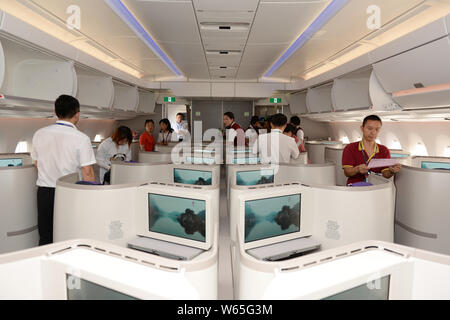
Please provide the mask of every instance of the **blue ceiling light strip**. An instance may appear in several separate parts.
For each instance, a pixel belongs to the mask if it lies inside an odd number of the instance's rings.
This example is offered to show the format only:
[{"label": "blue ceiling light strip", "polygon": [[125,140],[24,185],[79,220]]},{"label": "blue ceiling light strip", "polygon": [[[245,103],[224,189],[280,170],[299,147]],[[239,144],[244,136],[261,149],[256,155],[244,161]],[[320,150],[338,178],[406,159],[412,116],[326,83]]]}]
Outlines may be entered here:
[{"label": "blue ceiling light strip", "polygon": [[318,31],[336,14],[350,1],[348,0],[333,0],[325,9],[315,20],[294,42],[283,54],[272,66],[263,77],[269,77],[288,59],[314,35]]},{"label": "blue ceiling light strip", "polygon": [[104,0],[106,4],[110,6],[117,15],[138,35],[152,50],[169,68],[172,72],[179,76],[183,75],[167,55],[163,51],[137,20],[134,16],[122,2],[121,0]]}]

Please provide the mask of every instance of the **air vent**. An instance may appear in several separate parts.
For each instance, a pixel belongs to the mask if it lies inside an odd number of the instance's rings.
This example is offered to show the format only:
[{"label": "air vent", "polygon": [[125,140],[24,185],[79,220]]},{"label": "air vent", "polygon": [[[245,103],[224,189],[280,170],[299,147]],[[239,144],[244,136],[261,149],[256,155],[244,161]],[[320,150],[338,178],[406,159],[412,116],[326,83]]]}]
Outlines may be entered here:
[{"label": "air vent", "polygon": [[415,83],[414,86],[416,88],[424,88],[425,86],[421,83]]},{"label": "air vent", "polygon": [[243,52],[240,50],[207,50],[206,53],[208,55],[239,55]]},{"label": "air vent", "polygon": [[220,69],[227,69],[227,67],[225,66],[221,66]]},{"label": "air vent", "polygon": [[245,32],[249,31],[250,23],[242,22],[201,22],[200,25],[200,29],[206,31],[228,31],[241,32]]},{"label": "air vent", "polygon": [[425,4],[424,4],[415,9],[410,12],[405,14],[394,20],[389,24],[388,24],[380,30],[370,35],[363,40],[365,40],[369,41],[373,39],[390,30],[396,26],[410,19],[428,9],[432,6]]}]

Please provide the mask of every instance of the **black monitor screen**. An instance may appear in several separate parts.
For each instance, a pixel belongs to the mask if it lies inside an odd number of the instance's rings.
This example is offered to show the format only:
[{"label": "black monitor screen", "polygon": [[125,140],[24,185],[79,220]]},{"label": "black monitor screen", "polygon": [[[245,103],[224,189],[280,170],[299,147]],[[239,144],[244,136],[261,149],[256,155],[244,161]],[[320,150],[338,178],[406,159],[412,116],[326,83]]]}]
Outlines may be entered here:
[{"label": "black monitor screen", "polygon": [[149,217],[149,231],[163,234],[202,242],[206,242],[206,204],[205,200],[201,200],[186,198],[156,194],[148,193]]},{"label": "black monitor screen", "polygon": [[245,201],[245,243],[292,233],[300,231],[301,199],[301,194],[289,195],[255,200]]}]

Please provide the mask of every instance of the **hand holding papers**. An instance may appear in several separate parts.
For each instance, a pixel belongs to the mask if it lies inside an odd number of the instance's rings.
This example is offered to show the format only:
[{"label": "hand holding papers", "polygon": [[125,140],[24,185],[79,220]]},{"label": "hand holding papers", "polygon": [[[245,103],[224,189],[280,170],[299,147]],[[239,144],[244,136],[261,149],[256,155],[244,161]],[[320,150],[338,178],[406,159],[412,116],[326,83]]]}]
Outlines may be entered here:
[{"label": "hand holding papers", "polygon": [[368,167],[369,169],[373,168],[386,167],[390,167],[395,165],[398,163],[398,159],[376,159],[374,158],[369,162]]}]

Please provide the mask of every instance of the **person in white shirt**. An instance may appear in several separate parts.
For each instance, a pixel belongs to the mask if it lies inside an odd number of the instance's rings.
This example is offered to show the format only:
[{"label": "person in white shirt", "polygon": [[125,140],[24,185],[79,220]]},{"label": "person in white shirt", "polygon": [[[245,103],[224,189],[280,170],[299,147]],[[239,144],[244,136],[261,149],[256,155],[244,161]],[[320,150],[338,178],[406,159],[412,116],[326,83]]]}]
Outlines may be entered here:
[{"label": "person in white shirt", "polygon": [[168,145],[169,142],[173,142],[173,138],[177,136],[173,134],[174,130],[172,128],[170,122],[167,118],[166,118],[159,120],[160,129],[161,127],[158,137],[157,143],[161,145]]},{"label": "person in white shirt", "polygon": [[32,141],[32,150],[31,155],[35,162],[35,165],[38,171],[38,178],[36,183],[38,187],[37,194],[38,217],[39,245],[51,244],[53,241],[53,212],[56,181],[60,178],[67,175],[78,172],[83,181],[95,182],[93,166],[96,162],[90,139],[87,135],[79,131],[76,127],[80,117],[80,106],[78,100],[72,96],[62,95],[55,100],[55,113],[58,118],[57,122],[49,126],[42,128],[35,132]]},{"label": "person in white shirt", "polygon": [[97,162],[100,167],[100,179],[103,184],[110,183],[109,178],[109,174],[107,174],[111,168],[111,161],[114,160],[131,161],[131,150],[130,146],[132,142],[132,134],[131,129],[125,126],[121,126],[115,130],[111,137],[107,138],[99,145],[97,153]]},{"label": "person in white shirt", "polygon": [[186,139],[189,135],[188,127],[186,123],[182,122],[184,117],[182,113],[177,113],[176,118],[176,120],[174,128],[173,128],[177,138],[176,141],[182,141]]},{"label": "person in white shirt", "polygon": [[252,116],[249,128],[245,131],[245,137],[248,138],[249,142],[249,147],[252,148],[257,140],[260,132],[259,131],[264,128],[263,127],[259,121],[259,120],[258,116]]},{"label": "person in white shirt", "polygon": [[256,154],[259,150],[259,157],[262,164],[268,164],[289,163],[291,159],[297,159],[299,155],[299,150],[293,138],[283,134],[283,132],[287,124],[287,117],[280,113],[271,116],[269,120],[271,127],[271,132],[267,134],[263,134],[259,135],[258,142],[253,148],[253,153]]}]

